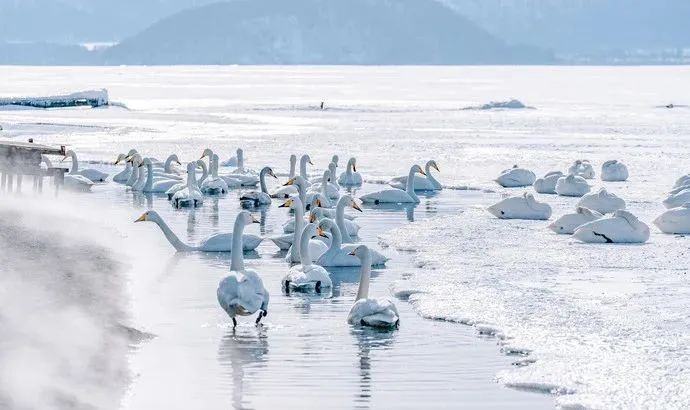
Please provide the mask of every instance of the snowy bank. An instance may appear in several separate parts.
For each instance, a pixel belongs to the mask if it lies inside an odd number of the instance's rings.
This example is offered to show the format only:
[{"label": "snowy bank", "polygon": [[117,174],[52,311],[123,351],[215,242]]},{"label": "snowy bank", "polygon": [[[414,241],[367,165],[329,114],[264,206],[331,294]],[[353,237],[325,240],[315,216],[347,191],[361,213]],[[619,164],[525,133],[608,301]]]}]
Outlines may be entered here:
[{"label": "snowy bank", "polygon": [[0,98],[0,109],[5,109],[5,107],[21,107],[44,108],[59,108],[70,107],[89,106],[93,108],[109,105],[108,91],[104,88],[99,90],[89,90],[63,95],[59,95],[40,97],[8,97]]}]

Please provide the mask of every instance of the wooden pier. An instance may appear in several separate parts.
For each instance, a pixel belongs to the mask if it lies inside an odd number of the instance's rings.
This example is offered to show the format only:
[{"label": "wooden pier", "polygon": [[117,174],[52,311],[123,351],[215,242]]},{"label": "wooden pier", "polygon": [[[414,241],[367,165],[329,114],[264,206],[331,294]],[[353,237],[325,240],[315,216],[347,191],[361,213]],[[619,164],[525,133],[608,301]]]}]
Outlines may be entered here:
[{"label": "wooden pier", "polygon": [[45,169],[41,167],[42,155],[60,155],[64,156],[66,154],[65,145],[58,148],[34,143],[32,138],[28,142],[0,141],[0,191],[11,192],[21,192],[23,176],[33,177],[33,192],[42,192],[44,177],[54,177],[55,191],[56,195],[64,184],[64,176],[68,169],[55,167]]}]

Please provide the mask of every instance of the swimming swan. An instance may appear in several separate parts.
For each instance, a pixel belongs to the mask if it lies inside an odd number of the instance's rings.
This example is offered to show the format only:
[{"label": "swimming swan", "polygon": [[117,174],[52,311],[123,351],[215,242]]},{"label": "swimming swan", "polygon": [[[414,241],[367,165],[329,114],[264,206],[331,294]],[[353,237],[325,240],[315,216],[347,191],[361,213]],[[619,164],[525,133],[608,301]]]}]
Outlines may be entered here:
[{"label": "swimming swan", "polygon": [[690,234],[690,203],[686,203],[678,207],[667,210],[654,220],[653,222],[662,232],[670,234]]},{"label": "swimming swan", "polygon": [[210,176],[203,180],[200,187],[201,192],[208,195],[214,195],[225,194],[229,192],[229,188],[227,184],[223,179],[218,176],[218,164],[219,158],[217,154],[213,154],[210,160]]},{"label": "swimming swan", "polygon": [[[80,192],[90,192],[94,184],[91,180],[87,178],[80,175],[76,175],[64,174],[64,188],[71,191]],[[51,161],[46,155],[42,155],[41,158],[48,168],[53,168],[53,165]]]},{"label": "swimming swan", "polygon": [[312,264],[312,258],[310,254],[310,244],[314,236],[317,235],[317,226],[311,222],[302,228],[300,238],[299,245],[300,265],[296,265],[290,268],[288,272],[281,281],[283,289],[287,291],[308,291],[313,290],[320,293],[323,288],[332,288],[332,282],[329,274],[323,267]]},{"label": "swimming swan", "polygon": [[556,194],[556,186],[558,179],[565,175],[560,171],[551,171],[542,178],[536,180],[533,185],[534,188],[537,193],[546,194]]},{"label": "swimming swan", "polygon": [[575,213],[570,214],[566,214],[560,217],[555,221],[547,226],[549,229],[558,234],[565,234],[572,235],[578,227],[592,221],[597,220],[604,216],[600,213],[581,206],[578,206]]},{"label": "swimming swan", "polygon": [[[272,198],[281,198],[285,199],[289,198],[292,194],[297,194],[297,188],[294,186],[281,186],[272,192],[271,195]],[[288,179],[291,179],[295,177],[295,171],[297,158],[295,154],[290,155],[290,170],[288,175]]]},{"label": "swimming swan", "polygon": [[272,201],[267,189],[265,178],[267,174],[276,179],[278,178],[270,167],[264,167],[260,173],[260,187],[261,191],[254,191],[243,194],[240,199],[243,205],[247,205],[256,207],[261,206],[270,205]]},{"label": "swimming swan", "polygon": [[353,186],[358,186],[362,185],[362,179],[361,175],[357,172],[356,167],[356,159],[353,157],[349,159],[347,164],[346,171],[341,174],[338,179],[339,185],[348,187]]},{"label": "swimming swan", "polygon": [[197,185],[195,176],[196,162],[190,162],[187,167],[187,182],[185,188],[182,189],[174,193],[171,200],[176,208],[191,206],[195,208],[203,204],[203,195]]},{"label": "swimming swan", "polygon": [[625,181],[629,178],[629,173],[627,168],[625,164],[616,160],[610,160],[603,163],[602,167],[601,178],[603,181],[620,182]]},{"label": "swimming swan", "polygon": [[[293,222],[294,232],[268,238],[282,250],[288,250],[285,260],[289,263],[296,263],[300,261],[300,247],[292,245],[299,243],[300,236],[303,228],[306,223],[304,217],[304,208],[299,198],[292,198],[287,200],[284,204],[280,205],[279,208],[288,208],[294,210],[294,217]],[[313,262],[324,253],[329,248],[323,241],[317,239],[310,241],[310,252]]]},{"label": "swimming swan", "polygon": [[360,197],[363,203],[371,203],[375,204],[388,203],[419,203],[420,201],[414,190],[414,179],[415,173],[426,175],[418,165],[413,165],[410,169],[407,182],[407,189],[403,190],[395,188],[384,189],[376,192],[364,195]]},{"label": "swimming swan", "polygon": [[602,214],[612,213],[617,210],[626,208],[626,201],[612,193],[609,193],[605,188],[601,188],[598,192],[586,194],[578,201],[577,206],[581,206],[593,210],[597,211]]},{"label": "swimming swan", "polygon": [[514,165],[513,168],[504,170],[495,181],[496,182],[503,187],[509,188],[518,187],[524,187],[533,185],[536,179],[536,175],[531,171]]},{"label": "swimming swan", "polygon": [[369,249],[364,245],[359,245],[348,254],[357,257],[360,261],[361,266],[359,287],[355,302],[351,308],[347,318],[347,322],[352,325],[356,325],[369,326],[383,328],[396,328],[400,325],[399,313],[394,303],[389,298],[379,299],[368,298],[371,269],[371,255]]},{"label": "swimming swan", "polygon": [[[213,234],[195,246],[190,245],[183,243],[175,233],[170,228],[160,215],[156,211],[150,210],[141,215],[135,222],[149,221],[157,224],[163,232],[166,238],[177,252],[232,252],[232,248],[234,232]],[[249,234],[243,234],[243,251],[252,251],[256,249],[262,241],[261,237]]]},{"label": "swimming swan", "polygon": [[259,223],[247,211],[243,211],[237,216],[234,231],[239,234],[233,237],[232,248],[231,270],[230,275],[220,281],[217,291],[217,299],[221,307],[233,321],[233,326],[237,327],[236,315],[247,316],[259,311],[258,316],[255,323],[258,325],[263,317],[267,316],[270,297],[268,292],[265,288],[261,279],[256,271],[245,268],[242,250],[243,246],[243,238],[242,233],[244,226],[253,223]]},{"label": "swimming swan", "polygon": [[119,154],[114,164],[117,165],[121,162],[125,161],[125,169],[113,176],[113,181],[119,183],[124,183],[131,177],[132,171],[132,167],[131,163],[127,159],[128,155],[124,154]]},{"label": "swimming swan", "polygon": [[551,207],[547,204],[538,202],[531,193],[525,193],[521,196],[507,198],[487,208],[490,213],[501,219],[515,219],[538,220],[545,220],[549,219],[552,213]]},{"label": "swimming swan", "polygon": [[[359,245],[351,244],[342,245],[342,238],[340,230],[332,220],[328,219],[324,219],[319,222],[319,236],[325,231],[331,232],[331,243],[327,251],[317,260],[316,264],[326,267],[345,267],[360,266],[361,260],[348,253],[353,250]],[[370,251],[371,255],[370,259],[372,266],[384,265],[388,259],[376,251]]]},{"label": "swimming swan", "polygon": [[[439,172],[440,171],[435,160],[429,160],[425,166],[425,172],[426,176],[415,175],[414,180],[414,191],[433,191],[442,190],[442,185],[434,177],[431,172],[432,168]],[[406,188],[408,176],[400,176],[392,179],[387,183],[395,188],[402,189]]]},{"label": "swimming swan", "polygon": [[616,210],[611,217],[605,217],[585,224],[581,226],[574,232],[573,236],[580,241],[587,243],[645,243],[649,238],[650,234],[649,227],[628,211],[622,210]]},{"label": "swimming swan", "polygon": [[577,197],[581,197],[590,191],[591,188],[583,177],[572,174],[564,177],[560,177],[557,182],[556,187],[556,193],[560,196]]},{"label": "swimming swan", "polygon": [[76,153],[72,150],[68,150],[65,155],[61,162],[65,160],[69,157],[71,157],[72,165],[69,172],[70,175],[80,175],[87,178],[93,182],[104,182],[109,175],[105,173],[94,169],[79,169],[79,165]]}]

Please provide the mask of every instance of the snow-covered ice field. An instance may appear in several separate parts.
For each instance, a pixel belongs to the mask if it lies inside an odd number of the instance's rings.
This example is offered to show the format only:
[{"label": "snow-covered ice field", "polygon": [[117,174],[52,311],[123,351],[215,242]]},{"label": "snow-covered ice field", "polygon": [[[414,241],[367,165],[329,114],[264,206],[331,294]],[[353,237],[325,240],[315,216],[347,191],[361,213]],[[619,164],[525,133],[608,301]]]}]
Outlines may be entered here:
[{"label": "snow-covered ice field", "polygon": [[[196,160],[207,145],[225,159],[240,145],[251,168],[269,164],[285,173],[289,154],[308,152],[316,164],[314,176],[325,167],[332,154],[357,157],[367,192],[392,176],[405,174],[412,163],[434,158],[441,168],[440,181],[449,189],[421,201],[410,224],[406,210],[369,210],[361,218],[365,243],[380,244],[393,259],[388,268],[375,273],[371,292],[409,296],[410,304],[398,299],[403,327],[393,335],[363,334],[350,330],[344,319],[356,290],[356,271],[341,273],[332,299],[316,300],[280,296],[278,280],[287,268],[269,243],[262,244],[251,266],[262,272],[275,305],[262,332],[245,323],[233,338],[213,294],[230,261],[213,256],[175,256],[154,225],[129,226],[148,202],[115,184],[96,187],[93,194],[63,198],[58,206],[100,210],[79,216],[115,227],[119,251],[128,254],[129,325],[157,335],[127,356],[134,375],[122,401],[127,408],[264,407],[278,403],[314,408],[327,399],[331,407],[419,407],[433,401],[437,407],[550,407],[552,398],[520,391],[554,392],[556,405],[591,408],[682,408],[690,406],[690,287],[688,276],[688,238],[661,234],[650,222],[664,210],[661,201],[678,176],[690,172],[690,108],[661,108],[667,104],[690,103],[690,72],[682,67],[151,67],[69,68],[0,67],[0,97],[55,94],[78,90],[107,88],[111,99],[130,108],[0,111],[0,139],[34,137],[38,142],[70,144],[84,161],[109,161],[132,147],[160,159],[175,151],[184,161]],[[550,170],[563,170],[578,158],[591,160],[598,174],[605,159],[625,161],[631,176],[625,183],[590,182],[595,187],[604,186],[627,201],[628,209],[650,225],[653,234],[645,245],[587,245],[545,229],[548,222],[498,220],[483,209],[508,195],[521,194],[525,189],[503,189],[492,181],[500,171],[517,163],[541,176]],[[239,208],[234,193],[191,213],[172,210],[160,197],[149,200],[184,238],[193,242],[216,230],[227,230]],[[460,108],[516,98],[535,110],[464,110]],[[554,208],[553,219],[572,210],[577,199],[536,195]],[[286,215],[273,208],[264,217],[261,233],[272,234]]]}]

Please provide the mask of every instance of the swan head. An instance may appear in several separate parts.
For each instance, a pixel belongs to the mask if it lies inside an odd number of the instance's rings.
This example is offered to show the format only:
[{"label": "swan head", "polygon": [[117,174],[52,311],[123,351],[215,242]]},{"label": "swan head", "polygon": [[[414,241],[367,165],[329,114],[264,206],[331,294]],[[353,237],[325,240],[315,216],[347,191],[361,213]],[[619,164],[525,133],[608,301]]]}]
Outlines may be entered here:
[{"label": "swan head", "polygon": [[121,154],[123,153],[119,154],[114,164],[115,165],[119,164],[122,161],[127,159],[125,158],[129,157],[125,154]]},{"label": "swan head", "polygon": [[271,167],[264,167],[261,171],[262,174],[265,174],[277,179],[277,177]]},{"label": "swan head", "polygon": [[133,165],[137,164],[137,165],[141,163],[142,161],[142,160],[141,156],[137,153],[136,152],[133,156],[129,157],[128,163],[129,162],[133,164]]},{"label": "swan head", "polygon": [[311,165],[314,165],[309,155],[308,154],[304,154],[301,158],[301,161],[305,163],[307,163]]},{"label": "swan head", "polygon": [[297,160],[297,156],[295,154],[291,154],[290,157],[290,163],[292,164],[296,163]]},{"label": "swan head", "polygon": [[212,157],[213,153],[213,152],[210,148],[206,148],[203,152],[201,157],[199,158],[200,160],[208,156],[208,157]]},{"label": "swan head", "polygon": [[187,164],[187,173],[190,174],[194,173],[196,172],[197,162],[195,161],[196,162],[191,162]]},{"label": "swan head", "polygon": [[169,157],[169,158],[171,162],[175,162],[179,165],[182,165],[177,155],[178,154],[171,154]]},{"label": "swan head", "polygon": [[440,172],[440,170],[435,160],[429,160],[427,164],[429,167],[434,169],[438,172]]},{"label": "swan head", "polygon": [[130,149],[127,155],[125,156],[128,158],[134,155],[135,154],[136,154],[139,152],[135,149]]},{"label": "swan head", "polygon": [[62,162],[69,158],[73,156],[75,156],[75,154],[73,150],[67,150],[64,157],[62,158],[60,162]]},{"label": "swan head", "polygon": [[349,255],[358,257],[358,258],[362,259],[369,254],[370,251],[366,245],[359,245],[350,252]]},{"label": "swan head", "polygon": [[140,167],[145,166],[152,166],[152,162],[149,157],[145,158],[144,158],[138,166]]},{"label": "swan head", "polygon": [[426,174],[419,165],[413,165],[413,167],[411,169],[412,172],[420,173],[422,175],[426,175]]},{"label": "swan head", "polygon": [[242,156],[243,156],[243,150],[242,148],[238,148],[236,151],[236,154],[238,158]]},{"label": "swan head", "polygon": [[150,221],[155,221],[160,220],[160,215],[155,211],[151,210],[143,213],[139,218],[134,221],[135,223],[139,222]]},{"label": "swan head", "polygon": [[249,225],[253,223],[260,223],[250,212],[246,211],[242,211],[237,215],[237,220],[242,221],[245,225]]},{"label": "swan head", "polygon": [[295,201],[291,198],[289,199],[287,199],[283,204],[279,205],[279,208],[290,208],[293,206],[294,202]]},{"label": "swan head", "polygon": [[356,210],[360,212],[363,212],[362,208],[359,205],[349,194],[344,194],[339,201],[344,201],[346,205],[351,207]]},{"label": "swan head", "polygon": [[319,221],[319,223],[318,227],[323,231],[329,231],[334,227],[334,223],[331,219],[327,218],[324,218]]},{"label": "swan head", "polygon": [[195,172],[195,171],[197,167],[202,169],[203,170],[207,169],[207,167],[205,161],[201,160],[198,160],[195,162],[191,164],[194,164],[194,170],[191,172]]},{"label": "swan head", "polygon": [[351,157],[348,162],[348,166],[349,164],[351,166],[353,171],[356,172],[357,172],[356,165],[356,159],[355,157]]},{"label": "swan head", "polygon": [[331,161],[331,163],[333,163],[337,166],[339,160],[339,156],[337,155],[333,155]]},{"label": "swan head", "polygon": [[288,186],[295,185],[299,187],[303,187],[307,184],[305,184],[306,181],[300,176],[296,176],[296,177],[289,179],[284,185],[284,186]]}]

